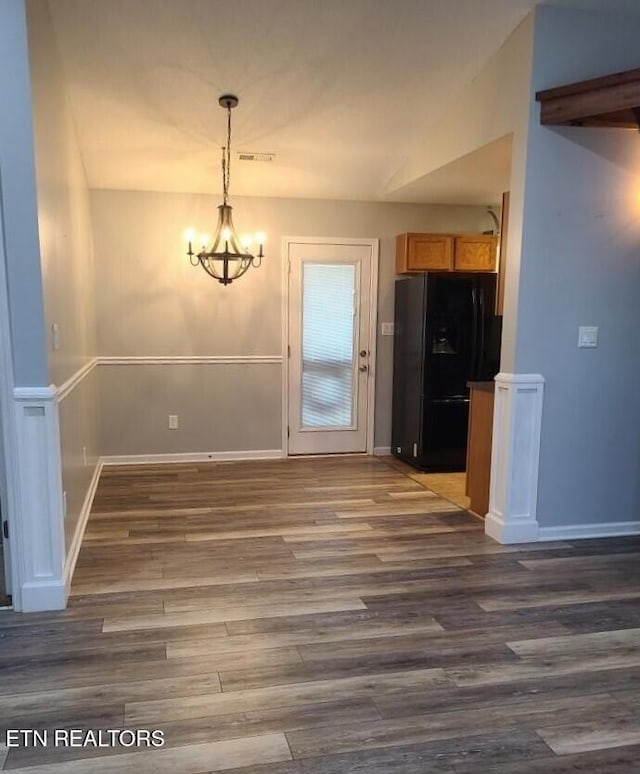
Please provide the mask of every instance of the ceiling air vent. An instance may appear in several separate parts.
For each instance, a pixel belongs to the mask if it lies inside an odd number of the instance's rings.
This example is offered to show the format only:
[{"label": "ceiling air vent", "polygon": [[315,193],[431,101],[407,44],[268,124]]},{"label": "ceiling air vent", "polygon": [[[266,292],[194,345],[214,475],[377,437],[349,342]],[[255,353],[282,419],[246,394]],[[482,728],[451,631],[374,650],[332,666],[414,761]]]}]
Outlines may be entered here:
[{"label": "ceiling air vent", "polygon": [[275,154],[273,153],[264,153],[242,152],[238,152],[237,155],[238,161],[263,162],[270,162],[274,160]]}]

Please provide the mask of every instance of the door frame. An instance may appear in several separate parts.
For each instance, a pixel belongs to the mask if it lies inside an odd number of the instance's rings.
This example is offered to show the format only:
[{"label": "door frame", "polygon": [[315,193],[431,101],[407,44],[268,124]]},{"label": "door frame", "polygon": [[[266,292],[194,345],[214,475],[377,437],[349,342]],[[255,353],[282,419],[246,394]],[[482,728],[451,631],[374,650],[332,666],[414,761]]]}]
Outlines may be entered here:
[{"label": "door frame", "polygon": [[371,259],[369,297],[370,303],[368,348],[370,353],[369,358],[369,374],[367,390],[367,401],[366,454],[374,455],[375,407],[376,359],[377,331],[378,285],[379,239],[331,237],[303,237],[283,236],[282,241],[282,296],[283,300],[282,315],[282,448],[284,458],[289,456],[288,420],[289,404],[289,300],[290,248],[294,244],[344,245],[367,246],[371,249]]}]

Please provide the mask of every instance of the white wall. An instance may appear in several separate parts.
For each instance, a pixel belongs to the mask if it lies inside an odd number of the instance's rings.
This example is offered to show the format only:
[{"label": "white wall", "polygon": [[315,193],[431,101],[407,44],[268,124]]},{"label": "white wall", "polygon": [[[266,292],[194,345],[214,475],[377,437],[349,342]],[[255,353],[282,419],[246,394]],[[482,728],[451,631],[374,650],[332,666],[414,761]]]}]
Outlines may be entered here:
[{"label": "white wall", "polygon": [[[637,67],[640,14],[584,12],[541,6],[536,14],[530,124],[523,214],[524,222],[514,372],[542,374],[546,378],[538,491],[538,519],[542,528],[558,525],[637,521],[640,515],[640,407],[636,387],[640,366],[640,306],[637,299],[640,286],[640,139],[637,131],[541,127],[534,91]],[[577,349],[579,325],[599,325],[600,340],[598,349]]]},{"label": "white wall", "polygon": [[411,151],[403,166],[390,178],[385,191],[391,193],[504,136],[522,128],[522,114],[526,111],[528,91],[527,86],[530,78],[533,28],[533,16],[529,15],[511,34],[502,46],[488,60],[480,71],[460,92],[453,95],[449,106],[439,119],[425,134],[424,141]]},{"label": "white wall", "polygon": [[[88,189],[78,147],[48,3],[29,0],[27,6],[31,84],[33,103],[39,232],[44,301],[47,332],[49,382],[59,386],[68,380],[96,354],[93,261],[93,250]],[[88,378],[66,395],[59,407],[63,489],[66,493],[65,543],[68,549],[74,535],[97,460],[97,395],[93,378]],[[54,349],[51,331],[53,322],[58,325],[59,347]]]},{"label": "white wall", "polygon": [[458,94],[453,97],[451,104],[436,124],[429,129],[422,144],[411,152],[402,168],[391,178],[386,188],[387,193],[391,193],[507,135],[512,135],[510,218],[507,251],[508,255],[502,345],[502,369],[508,371],[513,370],[517,319],[517,302],[519,290],[524,184],[531,101],[531,77],[534,18],[531,13],[516,29],[471,82]]},{"label": "white wall", "polygon": [[[216,223],[218,201],[215,197],[108,191],[91,192],[96,253],[96,274],[99,351],[104,356],[151,356],[282,355],[282,283],[281,236],[356,237],[380,239],[379,322],[393,320],[393,290],[396,234],[406,231],[478,231],[492,227],[484,208],[278,199],[235,198],[234,219],[238,230],[263,228],[268,234],[267,257],[260,269],[253,269],[227,289],[188,263],[180,236],[187,225],[210,233]],[[99,367],[102,416],[101,446],[104,454],[169,453],[180,451],[210,451],[279,449],[281,445],[281,374],[279,365],[224,365],[182,366],[110,365]],[[392,337],[379,337],[375,446],[390,446],[392,363]],[[168,431],[167,414],[182,413],[180,430]]]}]

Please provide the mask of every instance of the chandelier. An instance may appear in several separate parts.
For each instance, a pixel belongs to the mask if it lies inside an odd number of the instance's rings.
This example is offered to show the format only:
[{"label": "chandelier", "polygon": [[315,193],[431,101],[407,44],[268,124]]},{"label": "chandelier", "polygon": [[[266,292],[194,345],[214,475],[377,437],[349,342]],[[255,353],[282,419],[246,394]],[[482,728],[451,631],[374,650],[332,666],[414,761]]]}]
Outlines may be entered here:
[{"label": "chandelier", "polygon": [[[239,238],[235,230],[232,219],[232,207],[228,204],[230,180],[231,138],[231,110],[238,105],[238,97],[226,93],[219,98],[219,105],[227,110],[227,144],[222,149],[222,165],[223,203],[218,206],[219,215],[216,231],[212,241],[207,234],[201,235],[201,252],[195,253],[192,248],[192,235],[188,237],[188,254],[192,266],[200,266],[211,276],[224,285],[228,285],[246,273],[250,266],[259,267],[262,261],[264,243],[266,239],[264,232],[257,232],[254,238],[246,234]],[[257,255],[252,255],[249,251],[254,240],[258,247]]]}]

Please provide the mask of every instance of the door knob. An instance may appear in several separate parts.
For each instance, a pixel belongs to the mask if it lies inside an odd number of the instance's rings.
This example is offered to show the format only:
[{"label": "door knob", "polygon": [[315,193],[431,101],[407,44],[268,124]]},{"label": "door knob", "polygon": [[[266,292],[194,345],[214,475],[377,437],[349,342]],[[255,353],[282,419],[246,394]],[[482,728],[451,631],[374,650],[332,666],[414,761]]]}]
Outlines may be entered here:
[{"label": "door knob", "polygon": [[364,372],[368,371],[368,366],[365,364],[363,364],[359,366],[359,370],[360,372]]},{"label": "door knob", "polygon": [[368,356],[368,351],[365,349],[361,349],[363,350],[360,350],[359,354],[361,357],[365,357]]}]

